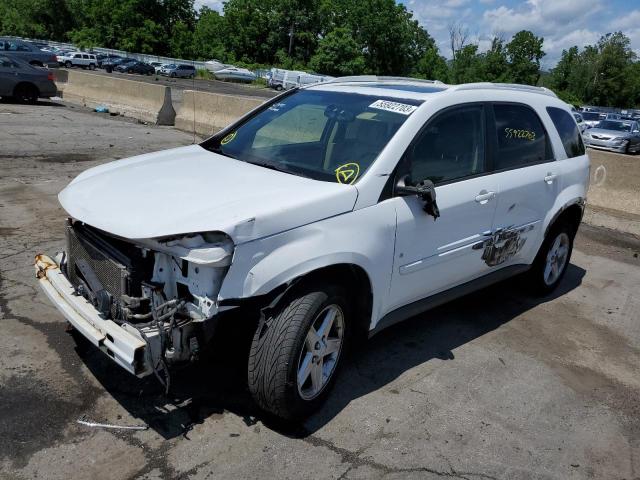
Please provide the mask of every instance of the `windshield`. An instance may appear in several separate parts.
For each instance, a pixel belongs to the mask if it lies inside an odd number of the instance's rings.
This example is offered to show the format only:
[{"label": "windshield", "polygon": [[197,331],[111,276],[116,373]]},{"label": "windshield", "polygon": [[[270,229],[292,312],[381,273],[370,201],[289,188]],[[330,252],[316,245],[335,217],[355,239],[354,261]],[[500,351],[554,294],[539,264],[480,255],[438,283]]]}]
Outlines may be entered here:
[{"label": "windshield", "polygon": [[599,113],[591,112],[582,112],[581,114],[584,120],[591,121],[596,120],[600,120],[600,116]]},{"label": "windshield", "polygon": [[625,132],[631,132],[631,124],[615,121],[604,121],[600,122],[597,126],[597,128],[608,130],[611,130]]},{"label": "windshield", "polygon": [[422,101],[411,99],[395,99],[360,94],[311,90],[301,90],[282,98],[246,121],[234,131],[223,137],[214,137],[204,143],[204,147],[227,156],[294,174],[325,181],[351,184],[364,174],[399,128]]}]

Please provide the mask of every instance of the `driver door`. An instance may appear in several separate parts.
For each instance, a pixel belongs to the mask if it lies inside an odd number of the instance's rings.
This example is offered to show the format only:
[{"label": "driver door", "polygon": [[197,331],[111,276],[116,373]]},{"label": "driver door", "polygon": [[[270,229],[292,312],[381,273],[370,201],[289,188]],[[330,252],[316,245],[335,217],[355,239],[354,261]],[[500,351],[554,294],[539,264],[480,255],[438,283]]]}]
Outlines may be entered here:
[{"label": "driver door", "polygon": [[469,104],[446,109],[428,122],[409,149],[406,164],[413,184],[428,178],[435,184],[440,217],[435,219],[423,211],[423,202],[416,196],[397,196],[393,198],[397,214],[397,228],[390,296],[385,313],[468,281],[487,273],[491,269],[482,258],[483,251],[476,246],[490,235],[497,203],[498,187],[493,175],[487,174],[486,157],[486,121],[485,106],[481,104]]}]

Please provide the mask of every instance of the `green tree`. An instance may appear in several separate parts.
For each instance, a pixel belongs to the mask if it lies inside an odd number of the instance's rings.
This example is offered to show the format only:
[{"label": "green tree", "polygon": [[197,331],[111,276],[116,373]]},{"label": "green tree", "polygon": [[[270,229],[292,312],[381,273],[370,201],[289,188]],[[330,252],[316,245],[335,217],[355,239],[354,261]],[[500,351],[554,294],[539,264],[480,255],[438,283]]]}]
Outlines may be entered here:
[{"label": "green tree", "polygon": [[193,35],[193,44],[194,54],[197,58],[205,60],[216,59],[223,61],[228,61],[229,59],[224,43],[225,39],[225,27],[224,18],[216,11],[203,7],[200,11]]},{"label": "green tree", "polygon": [[497,82],[513,82],[513,81],[507,55],[504,39],[497,37],[493,37],[490,49],[483,55],[482,76],[482,81]]},{"label": "green tree", "polygon": [[330,32],[320,40],[317,50],[310,62],[310,67],[315,71],[337,76],[351,75],[355,75],[363,73],[365,69],[365,61],[362,50],[353,38],[351,31],[346,28],[337,28]]},{"label": "green tree", "polygon": [[510,77],[514,83],[533,85],[537,85],[540,75],[540,60],[545,54],[542,48],[543,44],[543,38],[537,37],[530,31],[523,30],[515,34],[512,39],[505,47],[506,52],[509,63]]}]

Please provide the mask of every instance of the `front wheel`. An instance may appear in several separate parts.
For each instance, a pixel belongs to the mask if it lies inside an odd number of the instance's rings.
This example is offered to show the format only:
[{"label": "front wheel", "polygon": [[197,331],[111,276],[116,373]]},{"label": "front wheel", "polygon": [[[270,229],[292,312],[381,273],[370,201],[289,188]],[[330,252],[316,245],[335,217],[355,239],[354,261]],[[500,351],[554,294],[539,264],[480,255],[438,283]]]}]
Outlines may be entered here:
[{"label": "front wheel", "polygon": [[252,396],[261,408],[285,420],[302,419],[317,410],[327,397],[334,382],[346,350],[349,331],[350,311],[346,296],[341,288],[333,286],[309,288],[293,298],[274,315],[258,325],[252,343],[248,367],[248,383]]},{"label": "front wheel", "polygon": [[65,67],[68,69],[70,69],[72,67],[72,63],[70,61],[66,61],[65,63]]},{"label": "front wheel", "polygon": [[565,274],[570,261],[575,233],[574,229],[567,223],[563,223],[552,228],[543,243],[534,262],[533,267],[529,273],[530,279],[536,292],[543,295],[550,293],[558,286]]}]

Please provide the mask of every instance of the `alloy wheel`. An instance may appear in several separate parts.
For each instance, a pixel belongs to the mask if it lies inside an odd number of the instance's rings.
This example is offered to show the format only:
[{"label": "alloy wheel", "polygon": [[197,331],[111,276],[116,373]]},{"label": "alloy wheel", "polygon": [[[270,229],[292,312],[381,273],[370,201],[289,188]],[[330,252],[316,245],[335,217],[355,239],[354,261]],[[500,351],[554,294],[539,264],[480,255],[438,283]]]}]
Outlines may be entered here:
[{"label": "alloy wheel", "polygon": [[337,305],[333,304],[326,307],[316,316],[307,333],[298,363],[297,378],[298,392],[303,399],[308,401],[317,397],[328,383],[336,368],[342,348],[345,329],[343,310]]},{"label": "alloy wheel", "polygon": [[544,271],[544,282],[549,286],[554,284],[562,274],[566,266],[569,251],[570,241],[569,236],[564,231],[557,236],[547,254]]}]

